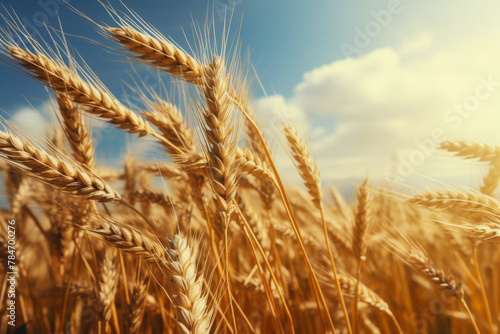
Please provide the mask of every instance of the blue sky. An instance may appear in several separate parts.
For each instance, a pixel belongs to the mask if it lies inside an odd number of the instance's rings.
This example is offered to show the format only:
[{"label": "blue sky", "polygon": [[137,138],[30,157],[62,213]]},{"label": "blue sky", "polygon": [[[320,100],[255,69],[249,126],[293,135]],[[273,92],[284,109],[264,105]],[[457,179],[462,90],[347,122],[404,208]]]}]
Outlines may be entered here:
[{"label": "blue sky", "polygon": [[[237,0],[234,12],[234,23],[232,28],[235,33],[242,21],[241,36],[243,50],[252,52],[252,60],[267,89],[287,96],[291,96],[295,84],[299,82],[304,72],[317,66],[343,57],[337,44],[349,33],[345,27],[356,17],[355,8],[336,5],[331,1],[318,1],[289,3],[289,1]],[[200,22],[204,21],[209,4],[202,1],[177,1],[147,0],[139,1],[122,1],[128,7],[136,12],[165,35],[169,36],[183,47],[187,48],[186,39],[181,29],[185,29],[188,42],[193,42],[191,25],[192,17]],[[51,25],[58,26],[58,17],[52,14],[56,2],[63,29],[68,34],[87,37],[111,45],[95,32],[95,27],[89,22],[58,3],[58,0],[25,0],[7,1],[3,0],[2,3],[13,8],[20,18],[27,18],[36,28],[44,30],[37,25],[41,18],[48,18]],[[106,85],[116,94],[121,91],[123,85],[117,77],[127,81],[128,77],[122,70],[128,67],[113,61],[124,60],[120,56],[108,54],[104,48],[90,43],[78,37],[68,37],[69,42],[78,51]],[[1,108],[6,110],[19,106],[23,101],[22,96],[43,99],[45,92],[36,84],[3,66],[0,73],[11,78],[8,85],[4,81],[0,83],[1,91],[5,93]],[[96,0],[86,1],[73,0],[68,2],[99,23],[112,24],[112,20],[101,5]],[[232,0],[215,0],[215,16],[218,27],[222,30],[222,8]],[[125,9],[118,1],[111,1],[116,9]],[[260,90],[255,90],[256,95],[261,95]]]},{"label": "blue sky", "polygon": [[[497,62],[500,57],[500,2],[493,0],[466,1],[396,0],[334,1],[236,0],[232,32],[237,32],[242,21],[240,36],[244,50],[250,50],[252,60],[267,92],[267,98],[256,84],[253,88],[254,104],[266,126],[264,130],[271,134],[277,132],[273,120],[277,119],[293,122],[310,142],[324,180],[328,182],[348,182],[369,175],[376,179],[419,186],[434,182],[432,178],[476,187],[484,168],[480,164],[453,159],[428,147],[438,145],[439,140],[463,138],[499,144],[500,102],[500,69]],[[109,53],[104,47],[75,36],[84,36],[107,45],[114,45],[98,34],[92,24],[59,4],[59,16],[69,42],[82,56],[91,68],[117,97],[123,96],[124,85],[133,71],[121,55]],[[182,27],[190,43],[194,40],[191,31],[192,18],[204,22],[208,2],[190,0],[180,1],[144,0],[140,2],[123,0],[124,4],[183,47],[188,48]],[[0,108],[11,115],[30,116],[30,103],[40,110],[50,97],[41,85],[3,65],[0,69],[0,75],[10,80],[0,80]],[[45,14],[50,25],[58,26],[57,17],[49,12],[53,9],[39,4],[54,4],[57,0],[26,1],[1,0],[4,5],[11,6],[19,16],[33,22]],[[98,1],[73,1],[69,3],[99,23],[114,23]],[[123,154],[123,133],[113,133],[114,140],[99,151],[112,156]],[[292,180],[298,180],[292,166],[282,151],[276,153],[282,173]],[[215,0],[217,27],[223,29],[219,9],[232,0]],[[117,9],[125,9],[117,0],[110,2]],[[273,146],[279,151],[280,138],[274,139]]]}]

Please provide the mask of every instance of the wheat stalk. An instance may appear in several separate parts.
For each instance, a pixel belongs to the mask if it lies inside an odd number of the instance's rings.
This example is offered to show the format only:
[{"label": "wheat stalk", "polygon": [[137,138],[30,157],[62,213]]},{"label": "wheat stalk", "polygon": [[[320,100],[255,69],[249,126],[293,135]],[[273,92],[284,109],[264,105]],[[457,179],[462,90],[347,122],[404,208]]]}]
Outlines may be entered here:
[{"label": "wheat stalk", "polygon": [[295,128],[289,125],[283,125],[283,129],[288,143],[288,147],[295,162],[298,170],[302,178],[316,208],[320,211],[324,237],[327,246],[328,254],[334,276],[335,281],[345,319],[348,332],[352,334],[352,331],[346,306],[345,305],[337,272],[328,235],[328,230],[325,218],[322,200],[323,198],[323,193],[321,185],[320,175],[316,163],[312,157],[308,146]]}]

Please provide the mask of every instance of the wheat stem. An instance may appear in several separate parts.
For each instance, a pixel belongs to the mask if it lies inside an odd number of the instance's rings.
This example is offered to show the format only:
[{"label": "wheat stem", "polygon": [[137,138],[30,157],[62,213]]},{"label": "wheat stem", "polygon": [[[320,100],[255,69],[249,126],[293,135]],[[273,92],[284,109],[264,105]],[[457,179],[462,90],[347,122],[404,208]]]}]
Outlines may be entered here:
[{"label": "wheat stem", "polygon": [[491,334],[495,334],[489,303],[482,277],[479,266],[478,262],[477,255],[478,242],[473,242],[472,247],[472,260],[475,274],[479,283],[480,288],[486,315],[490,331]]}]

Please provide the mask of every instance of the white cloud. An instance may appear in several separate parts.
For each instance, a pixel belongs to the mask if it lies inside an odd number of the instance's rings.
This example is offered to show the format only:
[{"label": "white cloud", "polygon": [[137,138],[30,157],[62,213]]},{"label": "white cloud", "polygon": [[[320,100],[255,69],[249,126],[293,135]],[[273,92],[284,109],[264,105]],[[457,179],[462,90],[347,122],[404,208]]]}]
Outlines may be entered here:
[{"label": "white cloud", "polygon": [[[39,110],[33,108],[27,107],[23,107],[13,112],[8,121],[12,123],[14,126],[19,127],[20,130],[31,134],[34,136],[38,135],[43,136],[47,135],[47,131],[50,123],[47,119],[48,112],[45,107]],[[54,119],[51,117],[52,121]]]},{"label": "white cloud", "polygon": [[[369,173],[370,177],[383,178],[392,170],[404,175],[404,180],[411,183],[422,182],[421,175],[469,183],[470,166],[456,158],[444,158],[440,152],[428,152],[427,148],[443,139],[461,138],[500,143],[500,133],[497,128],[500,123],[500,69],[497,64],[500,57],[500,48],[495,44],[483,44],[481,49],[470,50],[459,44],[443,49],[431,45],[431,34],[425,33],[417,36],[412,44],[408,42],[397,48],[387,47],[374,50],[357,58],[340,60],[324,65],[304,74],[302,82],[297,84],[293,96],[287,99],[275,96],[259,101],[260,106],[279,105],[291,109],[301,117],[295,124],[311,124],[309,131],[314,137],[312,149],[316,157],[324,180],[363,178]],[[408,174],[404,167],[409,163],[412,170]]]}]

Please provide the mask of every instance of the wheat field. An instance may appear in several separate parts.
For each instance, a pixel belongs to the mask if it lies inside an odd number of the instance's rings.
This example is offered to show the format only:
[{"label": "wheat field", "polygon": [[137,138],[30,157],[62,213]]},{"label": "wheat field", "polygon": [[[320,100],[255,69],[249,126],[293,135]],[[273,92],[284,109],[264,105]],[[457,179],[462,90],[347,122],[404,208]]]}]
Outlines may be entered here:
[{"label": "wheat field", "polygon": [[[235,43],[225,35],[217,42],[213,40],[211,23],[201,26],[192,50],[185,50],[136,16],[125,17],[108,7],[113,24],[97,26],[104,40],[113,41],[115,51],[127,55],[136,65],[152,68],[173,87],[168,95],[138,84],[139,101],[130,104],[113,96],[91,69],[56,38],[47,42],[27,33],[13,16],[3,18],[5,26],[0,33],[0,50],[6,60],[2,66],[11,66],[48,88],[58,123],[43,137],[29,134],[4,119],[0,133],[0,165],[8,207],[1,210],[0,231],[2,279],[0,332],[5,333],[438,333],[497,333],[500,320],[500,202],[494,197],[500,178],[500,147],[465,140],[441,142],[439,149],[445,154],[480,162],[487,169],[482,186],[476,190],[456,186],[417,194],[400,192],[371,182],[369,176],[357,185],[353,202],[332,185],[323,183],[308,142],[291,124],[282,123],[280,137],[303,184],[286,187],[276,167],[275,157],[252,106],[249,67]],[[92,128],[101,121],[126,132],[162,150],[160,154],[145,160],[129,155],[117,169],[99,165]]]}]

